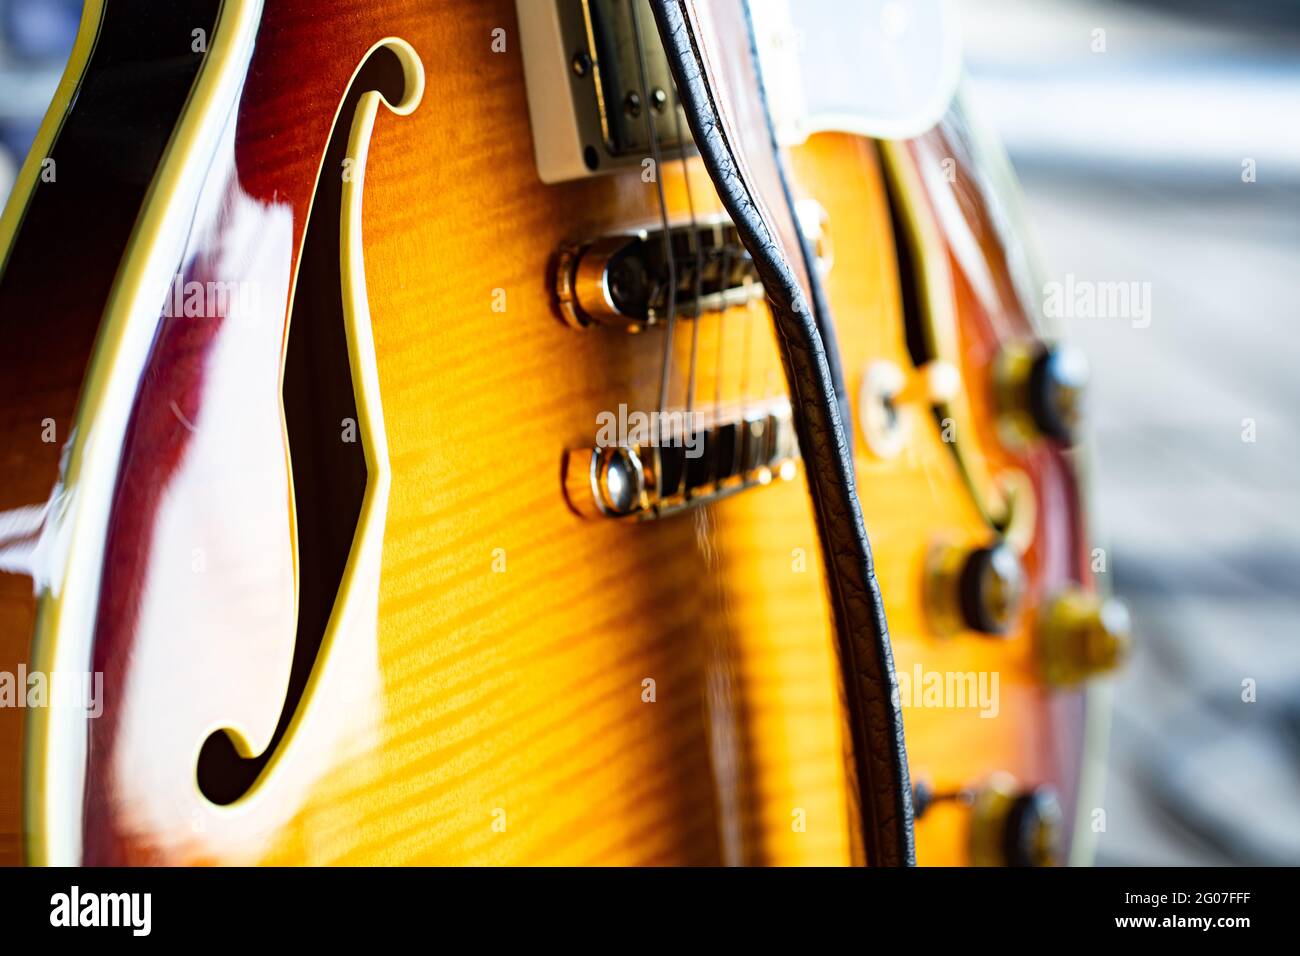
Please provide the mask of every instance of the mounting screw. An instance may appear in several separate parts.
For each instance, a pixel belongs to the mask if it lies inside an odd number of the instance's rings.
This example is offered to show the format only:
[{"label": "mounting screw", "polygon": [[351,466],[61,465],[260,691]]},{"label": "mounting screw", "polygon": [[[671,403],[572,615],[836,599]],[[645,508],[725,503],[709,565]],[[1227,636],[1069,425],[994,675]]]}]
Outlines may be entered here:
[{"label": "mounting screw", "polygon": [[584,49],[574,54],[572,61],[572,68],[574,73],[577,77],[584,78],[589,74],[592,64],[591,56]]},{"label": "mounting screw", "polygon": [[633,118],[639,117],[641,112],[641,99],[638,93],[634,92],[629,92],[626,97],[624,103],[624,108],[626,113]]}]

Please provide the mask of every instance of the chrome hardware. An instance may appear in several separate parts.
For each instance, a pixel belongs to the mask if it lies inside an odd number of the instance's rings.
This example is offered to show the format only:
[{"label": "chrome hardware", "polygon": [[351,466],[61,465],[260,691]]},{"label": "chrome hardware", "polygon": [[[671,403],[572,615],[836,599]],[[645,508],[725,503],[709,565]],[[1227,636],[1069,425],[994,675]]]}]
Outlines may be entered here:
[{"label": "chrome hardware", "polygon": [[907,374],[893,362],[881,360],[870,363],[864,373],[857,411],[859,429],[868,448],[877,458],[887,459],[896,457],[905,447],[914,408],[922,408],[927,412],[935,406],[950,401],[961,389],[960,373],[952,364],[941,360],[933,360]]},{"label": "chrome hardware", "polygon": [[966,630],[997,636],[1006,632],[1018,613],[1025,586],[1025,576],[1018,554],[1005,543],[999,542],[991,546],[970,550],[953,545],[940,545],[933,549],[927,562],[925,586],[925,603],[933,624],[941,634],[950,635]]},{"label": "chrome hardware", "polygon": [[1006,346],[998,357],[995,371],[996,395],[1004,436],[1013,444],[1022,444],[1041,436],[1065,445],[1072,444],[1082,415],[1083,404],[1089,373],[1086,357],[1078,349],[1065,345],[1022,344]]},{"label": "chrome hardware", "polygon": [[637,0],[637,23],[642,41],[638,44],[628,0],[517,0],[516,6],[538,172],[544,183],[555,183],[631,167],[639,169],[652,152],[643,101],[648,99],[661,152],[678,157],[682,147],[695,152],[687,121],[676,99],[671,73],[648,0]]},{"label": "chrome hardware", "polygon": [[825,209],[817,200],[805,197],[795,200],[795,211],[798,228],[807,240],[813,254],[819,276],[825,277],[830,271],[833,261],[833,248],[829,231],[829,217]]},{"label": "chrome hardware", "polygon": [[563,471],[564,492],[571,509],[581,517],[656,519],[697,505],[718,500],[743,489],[769,484],[777,477],[788,481],[796,475],[799,452],[788,400],[746,410],[742,416],[694,425],[687,434],[675,429],[653,443],[634,442],[626,445],[577,449],[566,452]]},{"label": "chrome hardware", "polygon": [[[661,230],[609,236],[584,244],[565,243],[559,251],[555,281],[560,312],[569,324],[582,329],[594,323],[635,333],[666,319],[670,273]],[[686,319],[763,297],[754,266],[733,225],[724,219],[699,222],[693,232],[689,224],[670,228],[669,236],[674,263],[676,316]],[[695,269],[697,250],[702,264],[698,280]]]},{"label": "chrome hardware", "polygon": [[583,517],[626,517],[644,509],[648,501],[645,469],[637,449],[624,447],[595,449],[584,456],[571,453],[565,459],[564,481],[566,497],[573,509]]},{"label": "chrome hardware", "polygon": [[1040,661],[1045,681],[1056,686],[1071,686],[1093,676],[1113,670],[1127,657],[1132,642],[1130,618],[1126,607],[1116,598],[1105,598],[1076,589],[1070,589],[1055,597],[1041,614],[1038,633]]},{"label": "chrome hardware", "polygon": [[[586,242],[565,242],[558,251],[554,279],[556,297],[561,314],[569,325],[580,329],[596,324],[635,333],[667,319],[671,274],[676,284],[673,300],[678,318],[689,319],[764,298],[764,290],[753,262],[735,226],[724,216],[711,216],[669,227],[671,270],[661,228],[612,235]],[[812,248],[818,273],[824,276],[830,269],[832,253],[824,209],[812,199],[799,202],[799,223]]]}]

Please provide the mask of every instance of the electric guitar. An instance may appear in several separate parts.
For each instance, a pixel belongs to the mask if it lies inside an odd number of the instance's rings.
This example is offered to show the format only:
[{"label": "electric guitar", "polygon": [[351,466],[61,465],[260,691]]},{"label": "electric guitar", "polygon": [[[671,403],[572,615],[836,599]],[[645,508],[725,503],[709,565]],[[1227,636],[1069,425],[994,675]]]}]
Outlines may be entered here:
[{"label": "electric guitar", "polygon": [[[4,480],[0,485],[0,671],[25,675],[21,705],[0,707],[0,856],[37,863],[841,864],[1048,863],[1084,853],[1070,823],[1085,813],[1086,706],[1078,681],[1118,660],[1124,638],[1116,607],[1093,596],[1074,463],[1062,449],[1075,415],[1078,377],[1061,351],[1043,346],[1016,278],[1020,233],[1004,230],[981,150],[971,146],[946,67],[922,97],[818,105],[828,83],[809,66],[851,57],[840,36],[770,4],[737,0],[310,0],[88,0],[78,45],[0,224]],[[941,4],[918,5],[920,22],[883,30],[952,59]],[[782,103],[797,75],[809,100]]]}]

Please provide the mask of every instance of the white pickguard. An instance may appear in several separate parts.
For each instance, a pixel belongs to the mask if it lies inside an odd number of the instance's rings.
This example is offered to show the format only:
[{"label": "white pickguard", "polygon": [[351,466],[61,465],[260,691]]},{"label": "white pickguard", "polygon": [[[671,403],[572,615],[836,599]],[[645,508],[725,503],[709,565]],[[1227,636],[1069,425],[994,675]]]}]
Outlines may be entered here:
[{"label": "white pickguard", "polygon": [[956,4],[953,0],[748,0],[769,104],[779,139],[786,145],[797,144],[814,131],[834,130],[887,139],[909,138],[930,129],[946,111],[957,89],[961,68],[961,40]]}]

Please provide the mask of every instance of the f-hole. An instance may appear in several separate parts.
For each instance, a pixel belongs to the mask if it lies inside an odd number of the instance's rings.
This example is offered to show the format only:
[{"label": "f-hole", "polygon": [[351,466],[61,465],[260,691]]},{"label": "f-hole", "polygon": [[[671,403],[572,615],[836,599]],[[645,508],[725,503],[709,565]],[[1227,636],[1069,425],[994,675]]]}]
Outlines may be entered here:
[{"label": "f-hole", "polygon": [[297,544],[298,601],[295,642],[286,694],[273,735],[262,754],[241,754],[233,731],[222,728],[205,740],[196,765],[199,790],[214,803],[227,806],[248,793],[283,743],[315,669],[357,530],[368,480],[346,334],[341,256],[342,232],[341,221],[345,179],[358,173],[348,155],[349,139],[360,100],[367,92],[378,91],[391,104],[402,103],[407,90],[402,61],[393,49],[382,45],[373,50],[356,74],[337,115],[319,173],[305,234],[289,323],[282,394],[291,465]]}]

